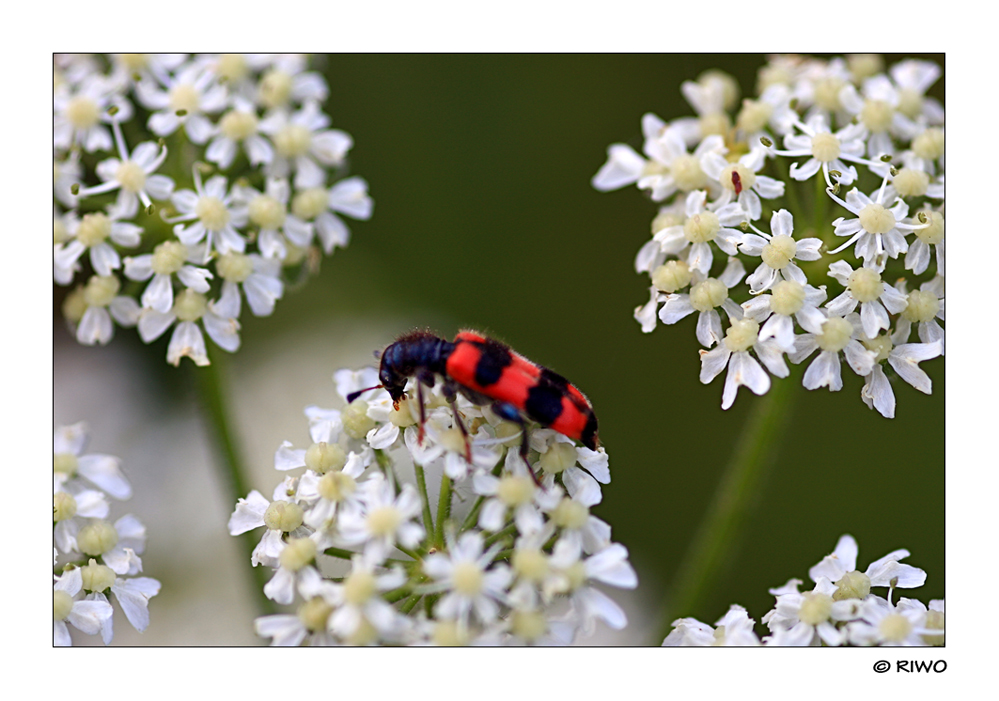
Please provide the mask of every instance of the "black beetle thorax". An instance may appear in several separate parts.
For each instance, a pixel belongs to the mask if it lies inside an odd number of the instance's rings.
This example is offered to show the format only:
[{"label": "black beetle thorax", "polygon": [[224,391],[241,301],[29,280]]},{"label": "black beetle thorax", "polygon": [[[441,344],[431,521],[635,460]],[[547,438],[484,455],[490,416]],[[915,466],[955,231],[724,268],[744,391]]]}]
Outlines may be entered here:
[{"label": "black beetle thorax", "polygon": [[381,359],[379,378],[394,400],[400,398],[408,379],[426,372],[442,375],[446,374],[447,359],[454,348],[454,344],[431,334],[417,332],[400,339],[386,348]]}]

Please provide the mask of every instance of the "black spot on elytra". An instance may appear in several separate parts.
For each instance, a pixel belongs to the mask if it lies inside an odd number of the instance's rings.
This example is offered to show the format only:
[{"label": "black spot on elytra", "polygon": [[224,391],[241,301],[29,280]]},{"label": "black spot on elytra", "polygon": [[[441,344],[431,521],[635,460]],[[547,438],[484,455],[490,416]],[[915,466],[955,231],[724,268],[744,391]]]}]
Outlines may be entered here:
[{"label": "black spot on elytra", "polygon": [[504,368],[511,365],[512,359],[509,349],[499,343],[487,340],[486,344],[480,344],[481,354],[475,368],[475,381],[481,387],[488,387],[499,381]]},{"label": "black spot on elytra", "polygon": [[530,418],[545,426],[550,425],[562,414],[562,399],[563,393],[556,387],[547,383],[542,383],[531,388],[524,408]]},{"label": "black spot on elytra", "polygon": [[542,368],[540,382],[547,382],[559,389],[560,391],[564,391],[570,384],[567,379],[551,370],[547,368]]},{"label": "black spot on elytra", "polygon": [[598,447],[597,430],[597,421],[595,416],[591,410],[588,414],[587,421],[581,436],[581,442],[589,449],[594,450]]}]

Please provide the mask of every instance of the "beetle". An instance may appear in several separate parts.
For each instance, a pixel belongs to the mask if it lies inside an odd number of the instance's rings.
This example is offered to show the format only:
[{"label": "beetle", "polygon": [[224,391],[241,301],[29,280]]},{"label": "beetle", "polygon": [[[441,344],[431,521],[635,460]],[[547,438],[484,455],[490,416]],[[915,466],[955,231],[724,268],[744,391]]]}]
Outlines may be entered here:
[{"label": "beetle", "polygon": [[422,443],[425,418],[422,386],[434,387],[437,376],[442,378],[444,395],[451,407],[466,444],[466,459],[471,463],[471,454],[467,431],[458,417],[455,401],[458,392],[477,405],[489,405],[496,416],[519,425],[523,433],[520,452],[526,463],[528,448],[526,420],[531,420],[580,442],[592,451],[598,447],[597,420],[591,404],[584,394],[562,376],[527,359],[503,343],[472,330],[461,330],[451,342],[424,330],[415,330],[400,337],[381,352],[379,372],[380,385],[350,393],[346,398],[349,403],[369,389],[384,387],[388,392],[396,409],[405,395],[408,378],[415,378],[420,415],[420,439]]}]

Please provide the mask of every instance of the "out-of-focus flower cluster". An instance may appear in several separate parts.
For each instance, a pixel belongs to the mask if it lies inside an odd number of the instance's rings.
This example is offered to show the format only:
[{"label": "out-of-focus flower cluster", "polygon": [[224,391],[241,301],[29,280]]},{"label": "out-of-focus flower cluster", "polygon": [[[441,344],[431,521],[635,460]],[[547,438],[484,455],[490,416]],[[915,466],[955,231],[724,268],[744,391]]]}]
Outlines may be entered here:
[{"label": "out-of-focus flower cluster", "polygon": [[636,254],[636,272],[650,275],[650,300],[634,312],[644,332],[651,332],[659,321],[671,325],[697,312],[696,336],[702,347],[700,380],[707,384],[727,369],[721,407],[731,407],[740,384],[761,395],[769,391],[772,377],[788,377],[788,363],[809,362],[802,381],[806,388],[842,388],[841,363],[864,379],[860,398],[887,418],[895,415],[895,398],[887,368],[921,392],[931,393],[931,380],[918,364],[944,354],[944,187],[944,108],[926,93],[942,73],[937,64],[906,59],[885,70],[881,57],[867,55],[823,60],[794,56],[774,56],[759,72],[756,96],[739,101],[739,87],[732,77],[714,70],[680,87],[698,116],[665,121],[650,112],[642,117],[642,155],[626,144],[610,145],[607,161],[591,182],[601,192],[635,184],[660,206],[652,222],[652,237]]},{"label": "out-of-focus flower cluster", "polygon": [[[776,598],[776,606],[761,619],[771,633],[760,639],[754,630],[755,622],[741,606],[735,605],[712,627],[693,618],[683,618],[673,621],[674,629],[663,642],[663,646],[844,646],[927,646],[944,644],[944,600],[931,600],[927,605],[917,600],[900,597],[894,601],[895,588],[914,588],[924,585],[926,574],[922,569],[899,562],[910,555],[906,549],[897,550],[871,563],[863,573],[857,570],[858,545],[850,535],[839,538],[835,551],[809,570],[809,577],[815,586],[809,591],[798,591],[803,580],[791,579],[784,586],[769,590]],[[872,588],[887,588],[887,598],[871,593]]]},{"label": "out-of-focus flower cluster", "polygon": [[107,344],[116,326],[135,327],[146,344],[173,329],[166,360],[176,366],[185,355],[201,366],[209,362],[203,331],[221,348],[232,353],[238,349],[243,296],[253,316],[269,316],[290,283],[295,285],[317,270],[320,258],[349,243],[349,229],[339,215],[368,219],[373,208],[364,179],[347,176],[347,155],[354,142],[346,132],[329,128],[330,119],[320,108],[330,92],[325,79],[300,55],[56,55],[54,70],[54,281],[71,288],[62,304],[62,313],[82,345]]},{"label": "out-of-focus flower cluster", "polygon": [[[253,565],[273,568],[274,574],[263,592],[277,603],[295,606],[295,612],[257,618],[256,632],[276,645],[476,645],[568,644],[592,632],[598,620],[618,630],[627,624],[623,610],[600,589],[604,586],[634,588],[638,582],[623,546],[611,541],[611,526],[590,513],[610,479],[607,452],[584,448],[557,432],[530,425],[528,462],[520,457],[521,429],[459,396],[456,409],[468,433],[467,442],[439,386],[424,391],[426,419],[421,433],[420,410],[411,392],[396,408],[385,389],[368,390],[342,409],[306,408],[312,444],[300,449],[286,441],[275,454],[275,469],[296,472],[282,480],[269,499],[255,490],[239,501],[228,525],[233,536],[263,526],[264,534],[252,557]],[[340,370],[333,376],[340,396],[379,384],[376,369]]]},{"label": "out-of-focus flower cluster", "polygon": [[141,633],[149,624],[148,600],[159,592],[160,582],[152,578],[135,576],[143,570],[140,556],[145,548],[146,529],[135,516],[125,515],[113,522],[109,521],[110,499],[124,500],[131,497],[131,486],[120,470],[118,457],[102,454],[84,454],[87,441],[86,427],[82,422],[70,426],[57,428],[54,435],[54,644],[65,647],[72,644],[69,625],[90,636],[100,633],[105,644],[109,644],[113,638],[112,607],[108,597],[112,594],[129,622]]}]

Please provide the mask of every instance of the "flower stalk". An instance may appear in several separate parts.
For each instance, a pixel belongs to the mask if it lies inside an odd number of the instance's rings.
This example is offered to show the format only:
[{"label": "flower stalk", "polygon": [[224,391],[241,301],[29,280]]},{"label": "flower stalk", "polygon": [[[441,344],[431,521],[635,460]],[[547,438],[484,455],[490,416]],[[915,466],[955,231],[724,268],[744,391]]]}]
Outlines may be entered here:
[{"label": "flower stalk", "polygon": [[755,504],[759,503],[771,468],[778,458],[783,435],[789,422],[796,393],[789,382],[779,383],[751,408],[729,461],[709,505],[677,571],[671,593],[664,607],[665,613],[656,632],[656,640],[661,641],[670,630],[670,622],[677,616],[689,615],[700,610],[705,600],[713,593],[722,574],[724,565],[738,548],[741,532]]}]

